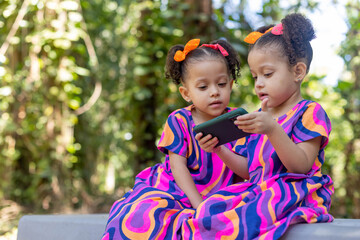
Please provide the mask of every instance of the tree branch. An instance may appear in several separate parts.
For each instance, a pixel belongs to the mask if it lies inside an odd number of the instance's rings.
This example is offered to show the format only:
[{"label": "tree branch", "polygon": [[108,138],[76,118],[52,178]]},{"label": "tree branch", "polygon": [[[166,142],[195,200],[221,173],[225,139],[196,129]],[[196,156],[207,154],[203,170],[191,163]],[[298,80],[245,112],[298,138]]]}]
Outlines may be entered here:
[{"label": "tree branch", "polygon": [[[90,58],[90,65],[92,65],[97,71],[99,65],[98,60],[95,49],[93,45],[87,29],[86,23],[84,18],[80,0],[77,0],[79,7],[80,14],[81,14],[83,18],[82,19],[81,26],[84,30],[84,34],[83,39]],[[96,102],[100,96],[102,89],[102,85],[101,83],[98,79],[95,84],[95,88],[93,93],[89,100],[82,106],[75,110],[76,115],[80,115],[89,110]]]},{"label": "tree branch", "polygon": [[0,56],[6,55],[5,54],[10,44],[10,41],[12,37],[14,37],[19,27],[21,20],[23,20],[24,17],[26,13],[27,8],[29,4],[30,0],[24,0],[20,10],[19,11],[14,23],[11,28],[9,33],[6,38],[0,49]]}]

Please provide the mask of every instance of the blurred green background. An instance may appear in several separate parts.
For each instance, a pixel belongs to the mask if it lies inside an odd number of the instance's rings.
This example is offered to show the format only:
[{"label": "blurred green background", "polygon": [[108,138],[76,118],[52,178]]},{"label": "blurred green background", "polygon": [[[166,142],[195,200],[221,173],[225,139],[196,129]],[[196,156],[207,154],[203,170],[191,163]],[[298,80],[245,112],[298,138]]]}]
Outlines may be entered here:
[{"label": "blurred green background", "polygon": [[[184,44],[191,38],[201,38],[202,43],[224,37],[232,43],[242,57],[242,75],[233,91],[231,106],[240,106],[250,111],[257,109],[259,102],[253,91],[253,82],[246,65],[247,47],[242,40],[255,26],[251,16],[256,16],[256,26],[276,23],[288,13],[295,12],[309,14],[317,11],[320,1],[284,0],[243,1],[171,0],[0,0],[0,229],[0,236],[13,231],[19,218],[24,214],[63,213],[107,213],[115,200],[132,187],[135,174],[146,167],[162,161],[164,156],[155,148],[168,113],[186,105],[178,93],[176,86],[164,77],[164,68],[167,51],[174,44]],[[360,0],[349,0],[341,3],[346,9],[347,34],[336,53],[344,60],[343,73],[335,85],[329,85],[324,80],[325,75],[309,74],[302,86],[304,97],[321,103],[331,119],[333,128],[326,152],[326,161],[324,172],[331,175],[335,183],[335,192],[331,212],[335,217],[348,218],[360,218],[360,53]],[[261,7],[255,12],[249,13],[249,5],[255,2]],[[337,7],[340,3],[334,0],[328,3]]]}]

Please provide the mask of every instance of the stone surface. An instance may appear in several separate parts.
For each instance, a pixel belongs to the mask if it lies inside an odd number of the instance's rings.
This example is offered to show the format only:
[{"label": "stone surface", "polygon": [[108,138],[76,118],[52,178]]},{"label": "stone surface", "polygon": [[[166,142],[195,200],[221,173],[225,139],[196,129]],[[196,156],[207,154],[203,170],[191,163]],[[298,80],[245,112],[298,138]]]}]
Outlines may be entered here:
[{"label": "stone surface", "polygon": [[[18,233],[18,240],[41,240],[45,239],[58,240],[100,240],[105,229],[108,215],[106,214],[85,214],[83,215],[27,215],[22,217],[19,222]],[[331,223],[301,224],[297,224],[290,227],[285,235],[280,239],[315,239],[320,240],[345,239],[350,240],[355,239],[360,240],[360,219],[335,219],[335,221]]]},{"label": "stone surface", "polygon": [[108,215],[106,214],[85,214],[83,215],[27,215],[22,217],[19,222],[17,240],[85,240],[100,240],[105,229]]}]

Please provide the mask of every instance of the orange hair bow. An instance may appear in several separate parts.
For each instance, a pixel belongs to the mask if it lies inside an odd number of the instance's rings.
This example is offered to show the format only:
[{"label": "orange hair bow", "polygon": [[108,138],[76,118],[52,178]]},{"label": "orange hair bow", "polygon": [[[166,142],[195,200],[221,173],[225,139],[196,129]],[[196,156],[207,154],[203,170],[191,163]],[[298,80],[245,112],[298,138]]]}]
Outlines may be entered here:
[{"label": "orange hair bow", "polygon": [[200,42],[200,39],[192,39],[186,44],[183,51],[179,50],[175,53],[174,58],[174,59],[176,62],[180,62],[184,60],[185,60],[186,55],[191,51],[195,49],[199,46]]},{"label": "orange hair bow", "polygon": [[274,35],[282,35],[283,33],[283,27],[282,23],[280,23],[275,26],[268,29],[265,33],[261,33],[256,31],[252,32],[248,35],[247,36],[244,40],[246,43],[253,44],[262,36],[270,31]]},{"label": "orange hair bow", "polygon": [[272,28],[269,29],[263,33],[256,31],[252,32],[246,36],[246,38],[244,40],[246,43],[253,44],[262,36],[268,32],[272,30]]}]

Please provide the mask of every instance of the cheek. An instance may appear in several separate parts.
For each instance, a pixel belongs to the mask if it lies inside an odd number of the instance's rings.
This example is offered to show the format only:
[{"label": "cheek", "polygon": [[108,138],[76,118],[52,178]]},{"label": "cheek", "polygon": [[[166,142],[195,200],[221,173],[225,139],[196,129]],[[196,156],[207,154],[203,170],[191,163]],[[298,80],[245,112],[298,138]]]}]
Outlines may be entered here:
[{"label": "cheek", "polygon": [[232,93],[231,88],[228,89],[224,90],[223,93],[224,99],[225,99],[229,100],[231,95],[231,91]]}]

